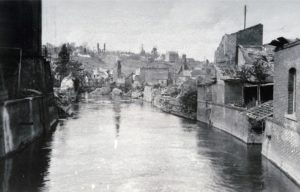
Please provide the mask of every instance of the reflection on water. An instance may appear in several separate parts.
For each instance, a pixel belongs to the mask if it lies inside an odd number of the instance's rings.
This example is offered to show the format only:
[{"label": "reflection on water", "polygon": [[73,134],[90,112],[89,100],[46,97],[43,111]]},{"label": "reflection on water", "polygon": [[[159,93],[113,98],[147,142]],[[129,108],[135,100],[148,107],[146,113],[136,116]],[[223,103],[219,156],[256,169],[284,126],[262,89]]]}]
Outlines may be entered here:
[{"label": "reflection on water", "polygon": [[260,155],[261,146],[248,146],[228,135],[218,130],[209,128],[204,125],[163,113],[147,104],[133,102],[119,98],[112,100],[105,98],[100,99],[88,98],[88,102],[81,102],[73,107],[75,117],[61,121],[54,133],[37,141],[29,147],[12,157],[0,161],[0,191],[9,192],[30,191],[112,191],[128,192],[141,191],[220,191],[224,192],[257,191],[299,191],[299,188],[267,160]]},{"label": "reflection on water", "polygon": [[2,127],[3,129],[4,145],[5,154],[11,151],[12,151],[13,147],[13,139],[11,130],[10,125],[10,120],[8,111],[5,105],[3,108],[3,116],[2,114],[3,123]]},{"label": "reflection on water", "polygon": [[111,103],[113,103],[113,110],[115,114],[114,115],[115,122],[116,134],[116,138],[118,137],[120,132],[121,116],[121,102],[118,98],[118,100],[115,100]]}]

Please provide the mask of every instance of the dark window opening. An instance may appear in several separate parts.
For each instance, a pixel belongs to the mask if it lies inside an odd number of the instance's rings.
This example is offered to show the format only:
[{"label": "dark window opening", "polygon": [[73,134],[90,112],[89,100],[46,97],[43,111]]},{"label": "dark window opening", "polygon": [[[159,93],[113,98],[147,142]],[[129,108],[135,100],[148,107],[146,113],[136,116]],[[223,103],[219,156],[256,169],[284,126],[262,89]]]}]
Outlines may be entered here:
[{"label": "dark window opening", "polygon": [[[248,108],[250,108],[256,106],[257,102],[257,86],[253,86],[249,87],[244,87],[244,105]],[[273,100],[273,85],[261,85],[260,89],[261,95],[260,93],[261,98],[261,102],[263,103],[269,101],[269,100]]]},{"label": "dark window opening", "polygon": [[257,98],[257,87],[255,86],[251,87],[245,87],[244,90],[244,103],[247,108],[250,108],[256,106]]},{"label": "dark window opening", "polygon": [[263,103],[269,101],[269,100],[273,100],[273,85],[269,85],[267,86],[262,86],[261,89],[261,102]]},{"label": "dark window opening", "polygon": [[295,68],[291,68],[289,71],[288,84],[288,114],[293,114],[295,111],[295,107],[296,99],[295,101],[296,85],[296,70]]}]

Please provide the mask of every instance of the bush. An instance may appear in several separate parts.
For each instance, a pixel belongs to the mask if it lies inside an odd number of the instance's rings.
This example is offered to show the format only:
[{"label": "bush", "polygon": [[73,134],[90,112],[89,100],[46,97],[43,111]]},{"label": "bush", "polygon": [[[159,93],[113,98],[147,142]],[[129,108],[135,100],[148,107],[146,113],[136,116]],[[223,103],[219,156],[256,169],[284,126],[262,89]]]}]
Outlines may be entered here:
[{"label": "bush", "polygon": [[182,110],[182,112],[189,114],[192,114],[197,112],[197,90],[190,90],[185,93],[178,99],[180,99],[180,103]]}]

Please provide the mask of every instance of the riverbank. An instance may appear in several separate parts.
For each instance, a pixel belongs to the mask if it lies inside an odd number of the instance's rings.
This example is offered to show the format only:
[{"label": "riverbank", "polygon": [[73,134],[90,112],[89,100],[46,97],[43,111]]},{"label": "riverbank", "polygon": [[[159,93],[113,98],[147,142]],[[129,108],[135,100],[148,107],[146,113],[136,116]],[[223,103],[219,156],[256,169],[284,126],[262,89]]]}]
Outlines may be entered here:
[{"label": "riverbank", "polygon": [[192,120],[197,120],[196,117],[196,113],[192,114],[189,114],[182,112],[182,105],[181,107],[179,100],[175,98],[169,97],[158,96],[157,100],[159,100],[160,105],[156,105],[156,107],[160,108],[163,111],[167,113],[168,113],[184,118]]},{"label": "riverbank", "polygon": [[183,112],[182,109],[182,107],[178,99],[168,96],[164,96],[161,94],[161,90],[157,89],[155,89],[149,86],[145,86],[143,94],[143,100],[150,103],[154,106],[158,108],[164,112],[178,116],[184,118],[192,120],[197,120],[196,113],[192,114],[188,114]]}]

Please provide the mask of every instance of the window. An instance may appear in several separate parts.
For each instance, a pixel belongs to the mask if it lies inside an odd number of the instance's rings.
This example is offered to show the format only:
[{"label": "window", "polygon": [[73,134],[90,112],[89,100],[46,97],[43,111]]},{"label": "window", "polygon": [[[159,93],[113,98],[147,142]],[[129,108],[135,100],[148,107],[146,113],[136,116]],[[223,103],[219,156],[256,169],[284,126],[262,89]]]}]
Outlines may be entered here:
[{"label": "window", "polygon": [[288,84],[288,114],[293,114],[295,112],[296,96],[296,70],[295,68],[291,68],[289,71]]}]

